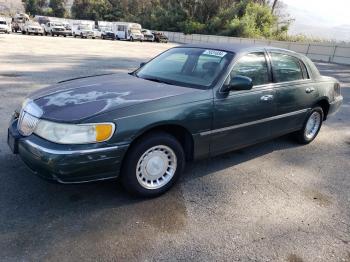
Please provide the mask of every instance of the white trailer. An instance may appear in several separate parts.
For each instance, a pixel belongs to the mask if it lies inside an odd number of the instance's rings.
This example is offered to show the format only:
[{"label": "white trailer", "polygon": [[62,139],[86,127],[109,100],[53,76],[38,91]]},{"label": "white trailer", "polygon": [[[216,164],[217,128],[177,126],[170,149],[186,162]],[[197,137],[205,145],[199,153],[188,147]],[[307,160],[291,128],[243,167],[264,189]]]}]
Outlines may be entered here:
[{"label": "white trailer", "polygon": [[141,25],[136,23],[122,22],[113,22],[113,31],[115,34],[117,39],[120,40],[139,41],[143,41],[144,37],[141,31],[142,27]]}]

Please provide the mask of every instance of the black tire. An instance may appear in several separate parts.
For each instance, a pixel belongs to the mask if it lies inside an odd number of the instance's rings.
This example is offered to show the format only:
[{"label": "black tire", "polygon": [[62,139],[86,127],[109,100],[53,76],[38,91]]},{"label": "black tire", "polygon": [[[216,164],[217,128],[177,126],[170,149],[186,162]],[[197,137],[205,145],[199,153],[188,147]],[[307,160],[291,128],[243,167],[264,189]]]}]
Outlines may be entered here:
[{"label": "black tire", "polygon": [[133,42],[134,42],[134,41],[133,37],[130,37],[130,41]]},{"label": "black tire", "polygon": [[[301,144],[308,144],[312,142],[317,136],[321,128],[323,121],[324,117],[324,113],[322,108],[317,106],[318,107],[314,107],[308,114],[304,122],[303,127],[302,129],[292,134],[297,142]],[[316,131],[312,137],[308,137],[306,134],[306,128],[308,121],[313,114],[319,114],[320,120],[319,126],[318,126]]]},{"label": "black tire", "polygon": [[76,38],[76,36],[77,35],[73,34],[73,37]]},{"label": "black tire", "polygon": [[[185,154],[183,149],[181,145],[178,140],[171,135],[164,132],[155,132],[144,136],[137,140],[133,146],[129,150],[123,162],[123,165],[121,171],[121,176],[120,176],[122,184],[127,191],[134,195],[145,197],[155,197],[160,195],[164,193],[171,188],[178,179],[183,171],[185,164]],[[136,171],[137,165],[140,159],[145,152],[155,146],[164,146],[168,147],[175,153],[176,157],[176,161],[177,165],[175,173],[169,181],[161,187],[156,189],[149,189],[141,185],[137,177]]]}]

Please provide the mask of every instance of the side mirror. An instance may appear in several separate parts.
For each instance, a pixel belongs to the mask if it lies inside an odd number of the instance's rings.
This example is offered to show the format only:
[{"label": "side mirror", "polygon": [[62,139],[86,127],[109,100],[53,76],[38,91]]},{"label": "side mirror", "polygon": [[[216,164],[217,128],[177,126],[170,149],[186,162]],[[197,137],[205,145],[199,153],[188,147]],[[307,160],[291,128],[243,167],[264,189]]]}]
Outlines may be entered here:
[{"label": "side mirror", "polygon": [[229,91],[238,90],[251,90],[253,86],[253,83],[251,78],[239,75],[237,75],[230,80],[229,84],[225,87],[224,91],[229,92]]},{"label": "side mirror", "polygon": [[140,68],[144,66],[145,64],[146,66],[146,62],[141,62],[140,64]]}]

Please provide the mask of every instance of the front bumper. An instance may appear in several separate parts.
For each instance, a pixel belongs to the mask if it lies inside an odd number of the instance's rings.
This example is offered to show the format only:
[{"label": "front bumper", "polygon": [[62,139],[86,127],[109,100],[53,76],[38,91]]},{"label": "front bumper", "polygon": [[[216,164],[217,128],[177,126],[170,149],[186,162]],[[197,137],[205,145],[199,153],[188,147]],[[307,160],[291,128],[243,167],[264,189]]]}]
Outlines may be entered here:
[{"label": "front bumper", "polygon": [[17,128],[17,120],[13,121],[8,130],[8,141],[9,145],[16,139],[16,145],[14,148],[14,153],[18,153],[25,164],[36,174],[43,178],[56,181],[62,183],[81,183],[100,180],[112,179],[118,177],[120,170],[122,161],[129,145],[109,145],[105,144],[75,145],[62,145],[50,142],[32,134],[28,137],[24,137],[19,134]]},{"label": "front bumper", "polygon": [[41,34],[43,34],[43,30],[35,29],[28,29],[28,31],[27,29],[28,33]]},{"label": "front bumper", "polygon": [[62,36],[66,35],[66,36],[70,34],[66,31],[62,31],[58,30],[57,31],[53,30],[52,33],[56,35],[62,35]]},{"label": "front bumper", "polygon": [[6,28],[0,28],[0,32],[2,32],[6,33],[10,31],[10,29]]},{"label": "front bumper", "polygon": [[81,36],[88,37],[94,38],[95,36],[93,32],[82,32],[81,34],[83,35]]},{"label": "front bumper", "polygon": [[328,112],[328,116],[333,115],[338,112],[343,102],[343,96],[340,95],[340,96],[335,97],[334,101],[330,103],[329,111]]}]

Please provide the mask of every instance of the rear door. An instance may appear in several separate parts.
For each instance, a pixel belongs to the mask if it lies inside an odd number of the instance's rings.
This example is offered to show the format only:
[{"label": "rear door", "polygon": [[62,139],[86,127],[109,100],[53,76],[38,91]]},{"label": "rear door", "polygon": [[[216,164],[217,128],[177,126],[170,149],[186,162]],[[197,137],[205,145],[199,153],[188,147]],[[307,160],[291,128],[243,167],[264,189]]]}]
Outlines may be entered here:
[{"label": "rear door", "polygon": [[292,131],[299,130],[302,126],[307,112],[312,106],[318,95],[317,93],[317,89],[313,87],[314,83],[310,78],[309,74],[305,65],[299,58],[290,54],[279,52],[269,52],[269,54],[271,61],[274,86],[276,93],[276,118],[273,122],[271,132],[275,135],[287,133]]},{"label": "rear door", "polygon": [[264,50],[260,52],[254,52],[244,55],[235,63],[225,82],[228,83],[233,76],[240,75],[250,77],[253,81],[253,88],[250,90],[238,91],[232,91],[228,93],[217,92],[214,102],[214,116],[213,129],[211,132],[212,139],[211,146],[211,151],[212,155],[218,154],[249,145],[265,139],[271,135],[269,118],[273,116],[275,112],[275,106],[274,101],[275,91],[270,84],[271,80],[269,67]]}]

